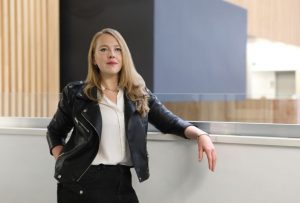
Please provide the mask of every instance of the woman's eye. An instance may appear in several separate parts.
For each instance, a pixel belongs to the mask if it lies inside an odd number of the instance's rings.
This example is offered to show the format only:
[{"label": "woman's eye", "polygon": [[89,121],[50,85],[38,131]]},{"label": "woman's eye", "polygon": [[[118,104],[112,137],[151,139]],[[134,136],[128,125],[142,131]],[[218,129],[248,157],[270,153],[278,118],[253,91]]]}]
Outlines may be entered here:
[{"label": "woman's eye", "polygon": [[115,48],[116,53],[117,52],[121,52],[121,48]]},{"label": "woman's eye", "polygon": [[104,52],[107,51],[107,48],[102,48],[98,51]]}]

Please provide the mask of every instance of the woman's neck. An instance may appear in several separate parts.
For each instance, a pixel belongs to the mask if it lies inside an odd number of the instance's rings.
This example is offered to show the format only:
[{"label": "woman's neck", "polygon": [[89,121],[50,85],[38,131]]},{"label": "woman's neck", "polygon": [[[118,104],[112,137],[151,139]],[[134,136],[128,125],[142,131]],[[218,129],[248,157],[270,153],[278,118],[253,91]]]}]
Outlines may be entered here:
[{"label": "woman's neck", "polygon": [[109,90],[118,90],[118,78],[116,77],[102,77],[101,80],[101,85],[105,88]]}]

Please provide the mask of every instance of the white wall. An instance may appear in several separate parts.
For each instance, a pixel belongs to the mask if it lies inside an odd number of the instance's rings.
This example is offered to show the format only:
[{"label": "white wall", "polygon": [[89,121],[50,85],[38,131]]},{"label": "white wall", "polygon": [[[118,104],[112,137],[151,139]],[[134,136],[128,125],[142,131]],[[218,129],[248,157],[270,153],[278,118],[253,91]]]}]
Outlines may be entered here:
[{"label": "white wall", "polygon": [[[295,71],[296,73],[295,90],[294,94],[300,95],[300,79],[298,75],[300,68],[300,47],[279,42],[274,42],[269,40],[257,38],[249,38],[247,45],[247,94],[249,98],[257,98],[265,94],[272,95],[273,90],[271,90],[270,85],[268,85],[271,75],[276,72],[283,71]],[[275,97],[276,85],[277,81],[274,79],[274,95]],[[265,75],[266,77],[266,81],[261,81]]]},{"label": "white wall", "polygon": [[[150,170],[151,176],[149,180],[143,183],[138,183],[134,172],[133,174],[135,187],[141,203],[151,203],[155,202],[166,203],[193,203],[198,202],[223,203],[264,203],[268,202],[277,203],[299,203],[300,175],[299,171],[300,165],[300,147],[248,145],[216,142],[216,147],[218,154],[218,165],[215,173],[208,172],[206,159],[200,163],[197,161],[196,144],[190,141],[179,139],[174,141],[150,140],[148,146],[150,157]],[[2,133],[0,128],[0,158],[1,162],[0,173],[0,202],[9,203],[51,203],[56,202],[56,183],[53,178],[54,162],[48,151],[44,130],[40,130],[40,135],[10,135]],[[240,136],[240,141],[247,138]],[[261,139],[253,138],[254,142]],[[281,140],[283,142],[289,138]]]},{"label": "white wall", "polygon": [[56,191],[55,186],[56,182],[53,177],[54,161],[50,155],[45,137],[43,134],[37,135],[9,135],[0,133],[0,158],[1,162],[0,171],[0,202],[7,203],[52,203],[56,202]]},{"label": "white wall", "polygon": [[291,45],[279,42],[274,42],[269,40],[257,38],[249,38],[247,46],[247,59],[249,62],[250,67],[252,71],[287,71],[300,70],[300,63],[299,59],[300,55],[300,46]]},{"label": "white wall", "polygon": [[169,141],[171,142],[151,142],[149,147],[151,164],[151,179],[145,183],[139,184],[135,184],[142,203],[148,203],[158,202],[163,203],[193,203],[197,202],[222,203],[281,203],[285,202],[292,203],[298,203],[299,199],[298,190],[300,186],[300,180],[299,165],[296,160],[300,159],[299,148],[273,147],[269,147],[253,145],[227,144],[216,144],[218,155],[218,165],[215,173],[212,173],[207,170],[207,164],[206,160],[200,163],[197,160],[195,144],[190,142]]},{"label": "white wall", "polygon": [[250,98],[262,98],[262,97],[271,99],[275,98],[276,94],[276,77],[275,72],[267,71],[263,71],[259,72],[255,71],[256,72],[252,72],[251,83],[251,87]]}]

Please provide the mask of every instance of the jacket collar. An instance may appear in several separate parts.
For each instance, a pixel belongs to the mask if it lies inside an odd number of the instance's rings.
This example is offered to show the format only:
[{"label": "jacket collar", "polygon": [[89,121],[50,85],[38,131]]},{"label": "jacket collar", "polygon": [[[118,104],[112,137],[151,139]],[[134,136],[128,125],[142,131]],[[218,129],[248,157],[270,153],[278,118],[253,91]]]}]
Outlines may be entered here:
[{"label": "jacket collar", "polygon": [[[84,88],[84,87],[83,85],[77,93],[76,92],[76,97],[80,99],[86,100],[90,100],[86,95],[83,90]],[[97,98],[97,88],[98,87],[94,86],[91,91],[93,97],[96,98]]]},{"label": "jacket collar", "polygon": [[[92,125],[98,134],[99,135],[101,135],[102,127],[102,119],[101,114],[98,103],[90,100],[85,94],[83,91],[83,88],[82,88],[77,92],[76,97],[83,100],[87,101],[87,104],[81,113],[84,118]],[[125,125],[126,129],[128,129],[128,124],[131,117],[137,109],[133,101],[131,101],[129,97],[127,95],[125,89],[124,92],[124,105]],[[91,91],[92,91],[92,96],[96,98],[97,98],[97,87],[93,87]]]},{"label": "jacket collar", "polygon": [[[136,107],[133,101],[131,101],[129,97],[127,95],[126,90],[124,90],[124,109],[125,107],[124,112],[126,116],[126,114],[130,115],[132,114],[136,111]],[[85,94],[83,90],[83,88],[81,88],[76,95],[76,97],[85,100],[90,100]],[[98,87],[94,86],[91,91],[93,97],[96,98],[98,97],[97,92],[97,88]]]}]

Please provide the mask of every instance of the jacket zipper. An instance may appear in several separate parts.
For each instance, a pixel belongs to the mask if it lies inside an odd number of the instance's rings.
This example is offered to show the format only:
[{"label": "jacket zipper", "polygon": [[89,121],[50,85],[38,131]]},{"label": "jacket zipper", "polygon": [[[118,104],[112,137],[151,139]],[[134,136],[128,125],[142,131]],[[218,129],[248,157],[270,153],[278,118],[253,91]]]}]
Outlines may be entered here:
[{"label": "jacket zipper", "polygon": [[76,123],[80,125],[80,126],[84,128],[84,130],[88,132],[89,134],[89,129],[88,129],[79,121],[78,120],[75,116],[75,119]]},{"label": "jacket zipper", "polygon": [[80,114],[84,117],[84,118],[95,130],[97,133],[96,128],[96,127],[87,119],[83,113]]},{"label": "jacket zipper", "polygon": [[90,163],[89,165],[79,177],[76,181],[79,182],[82,177],[87,171],[90,167],[91,165]]},{"label": "jacket zipper", "polygon": [[57,159],[66,153],[64,152],[60,154],[59,155],[57,158]]},{"label": "jacket zipper", "polygon": [[[87,172],[91,165],[91,162],[89,165],[79,177],[76,181],[79,182],[85,173]],[[83,113],[80,114],[84,117],[84,118],[95,130],[97,133],[95,126],[93,126],[93,124],[85,117]],[[79,122],[76,118],[75,116],[76,123],[77,122]]]},{"label": "jacket zipper", "polygon": [[65,156],[71,153],[78,148],[76,147],[74,148],[73,149],[69,151],[63,152],[60,154],[59,155],[57,158],[57,159],[63,156]]}]

